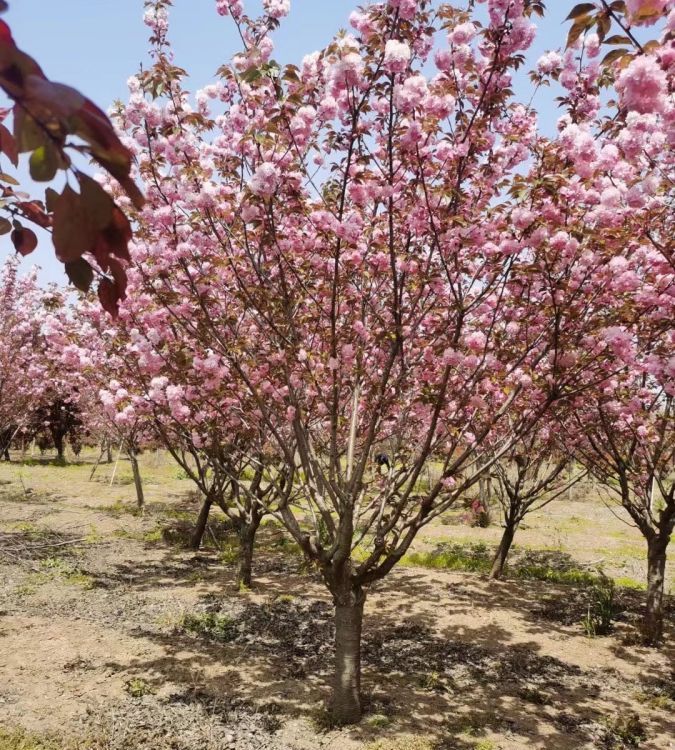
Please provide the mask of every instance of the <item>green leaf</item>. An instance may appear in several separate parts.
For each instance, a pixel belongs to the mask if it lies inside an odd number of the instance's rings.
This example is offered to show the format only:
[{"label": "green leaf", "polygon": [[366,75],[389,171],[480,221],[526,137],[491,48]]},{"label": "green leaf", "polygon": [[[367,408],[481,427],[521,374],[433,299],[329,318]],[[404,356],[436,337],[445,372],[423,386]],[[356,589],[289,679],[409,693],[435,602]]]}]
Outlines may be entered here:
[{"label": "green leaf", "polygon": [[30,174],[33,179],[38,182],[48,182],[53,179],[59,167],[59,161],[56,153],[54,149],[48,142],[37,148],[31,155],[29,162]]},{"label": "green leaf", "polygon": [[69,279],[76,288],[84,292],[89,291],[94,278],[94,272],[92,267],[87,260],[81,257],[65,264],[65,269]]},{"label": "green leaf", "polygon": [[572,20],[587,15],[592,12],[596,10],[596,5],[593,3],[580,3],[574,7],[565,20]]}]

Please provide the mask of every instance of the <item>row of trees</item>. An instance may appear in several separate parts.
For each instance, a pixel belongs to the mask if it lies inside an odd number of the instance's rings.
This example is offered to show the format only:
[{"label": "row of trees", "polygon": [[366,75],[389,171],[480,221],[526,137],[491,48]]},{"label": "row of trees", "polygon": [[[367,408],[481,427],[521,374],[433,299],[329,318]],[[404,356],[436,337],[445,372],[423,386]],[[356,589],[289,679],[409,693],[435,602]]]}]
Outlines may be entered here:
[{"label": "row of trees", "polygon": [[[337,722],[356,722],[360,716],[360,636],[367,589],[394,569],[423,527],[454,506],[490,474],[499,477],[507,513],[494,573],[499,576],[516,530],[526,513],[555,497],[567,484],[565,466],[572,455],[617,496],[647,540],[649,564],[645,640],[662,639],[665,551],[675,524],[674,358],[675,264],[673,257],[673,3],[617,2],[576,6],[567,52],[544,55],[531,76],[538,87],[556,78],[564,90],[558,137],[546,140],[537,131],[536,112],[514,98],[510,83],[536,33],[531,19],[545,10],[535,0],[489,0],[484,25],[469,11],[429,0],[388,0],[354,12],[352,29],[296,67],[272,61],[272,36],[289,4],[269,1],[261,18],[247,17],[240,2],[221,0],[217,8],[237,25],[245,47],[192,102],[167,39],[169,0],[151,0],[145,15],[152,34],[152,66],[131,80],[131,101],[117,111],[117,123],[147,194],[141,210],[111,182],[108,187],[135,227],[128,291],[116,324],[86,301],[75,314],[52,315],[48,340],[83,389],[95,383],[105,420],[130,445],[146,429],[165,445],[205,496],[194,540],[198,544],[212,505],[220,506],[238,528],[242,547],[240,582],[249,585],[254,535],[264,513],[280,520],[319,572],[335,603],[336,663],[332,710]],[[630,27],[659,22],[660,40],[642,45]],[[389,472],[373,471],[372,457],[383,450],[392,458]],[[602,41],[614,50],[599,64]]]}]

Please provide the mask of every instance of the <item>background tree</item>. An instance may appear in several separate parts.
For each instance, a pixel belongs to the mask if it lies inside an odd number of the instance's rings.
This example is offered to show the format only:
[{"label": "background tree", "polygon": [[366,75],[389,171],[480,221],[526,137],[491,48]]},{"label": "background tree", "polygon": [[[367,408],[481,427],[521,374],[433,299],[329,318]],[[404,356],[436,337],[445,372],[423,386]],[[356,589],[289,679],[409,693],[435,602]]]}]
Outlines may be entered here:
[{"label": "background tree", "polygon": [[38,288],[35,270],[23,277],[19,276],[17,259],[10,259],[5,262],[0,270],[0,452],[9,461],[9,448],[13,439],[27,428],[35,404],[45,383],[42,376],[44,362],[33,354],[39,344],[43,307],[43,292]]},{"label": "background tree", "polygon": [[562,447],[556,443],[551,427],[545,423],[520,440],[496,462],[493,470],[495,493],[502,514],[504,530],[492,564],[490,577],[494,579],[501,578],[518,527],[528,514],[540,510],[566,493],[586,476],[586,472],[577,473],[575,477],[570,470],[570,457]]}]

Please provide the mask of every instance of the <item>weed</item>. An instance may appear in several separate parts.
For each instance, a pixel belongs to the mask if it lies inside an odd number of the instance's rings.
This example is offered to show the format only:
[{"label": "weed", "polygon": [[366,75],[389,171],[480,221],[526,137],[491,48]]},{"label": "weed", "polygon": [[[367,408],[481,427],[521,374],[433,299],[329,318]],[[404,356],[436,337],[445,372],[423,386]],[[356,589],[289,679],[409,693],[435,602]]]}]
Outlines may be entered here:
[{"label": "weed", "polygon": [[112,505],[94,506],[87,506],[87,509],[93,510],[105,513],[115,518],[119,518],[125,515],[139,516],[143,512],[134,504],[124,503],[119,500]]},{"label": "weed", "polygon": [[238,632],[236,623],[231,617],[214,613],[201,613],[197,614],[188,614],[184,615],[177,628],[182,631],[204,636],[212,640],[224,643],[230,642],[236,639]]},{"label": "weed", "polygon": [[274,598],[274,602],[283,603],[291,603],[295,601],[295,597],[290,594],[280,594]]},{"label": "weed", "polygon": [[324,733],[329,732],[336,728],[338,725],[333,718],[332,714],[326,708],[319,708],[311,714],[310,720],[313,728],[317,733]]},{"label": "weed", "polygon": [[630,577],[619,577],[614,579],[617,587],[638,590],[646,590],[646,584]]},{"label": "weed", "polygon": [[614,719],[610,719],[606,718],[603,722],[603,730],[600,737],[601,747],[607,750],[624,750],[627,748],[638,748],[642,742],[646,739],[646,732],[643,724],[636,712],[625,715],[621,715]]},{"label": "weed", "polygon": [[50,739],[40,737],[31,733],[19,729],[11,730],[0,727],[0,750],[59,750],[60,746]]},{"label": "weed", "polygon": [[671,710],[675,708],[675,704],[667,695],[656,695],[646,691],[639,691],[634,694],[635,699],[640,703],[647,706],[649,708],[657,710]]},{"label": "weed", "polygon": [[159,527],[144,533],[142,536],[142,541],[149,543],[157,543],[163,541],[163,536],[162,529]]},{"label": "weed", "polygon": [[105,747],[109,747],[105,737],[75,738],[67,739],[42,736],[17,728],[11,728],[0,726],[0,750],[101,750]]},{"label": "weed", "polygon": [[387,727],[391,724],[391,719],[387,716],[383,714],[374,714],[366,718],[366,723],[369,727],[377,729],[382,729]]},{"label": "weed", "polygon": [[90,589],[94,587],[94,578],[80,570],[77,566],[70,561],[60,557],[49,557],[40,561],[40,571],[32,574],[27,581],[28,586],[38,586],[53,580],[61,580],[69,584],[79,586],[86,589]]},{"label": "weed", "polygon": [[497,750],[497,745],[491,741],[486,739],[482,739],[477,742],[474,746],[474,750]]},{"label": "weed", "polygon": [[442,692],[444,688],[440,674],[435,671],[421,675],[418,684],[424,690],[428,692]]},{"label": "weed", "polygon": [[156,691],[142,678],[130,678],[125,684],[125,689],[130,696],[134,698],[141,698]]},{"label": "weed", "polygon": [[239,556],[239,547],[237,543],[229,541],[223,543],[220,553],[220,559],[223,564],[230,565],[237,563]]},{"label": "weed", "polygon": [[609,634],[613,628],[613,621],[618,611],[615,601],[615,584],[613,580],[601,573],[598,582],[590,589],[590,599],[587,613],[582,621],[584,631],[588,637],[592,637]]},{"label": "weed", "polygon": [[537,580],[566,585],[583,586],[591,586],[597,582],[598,576],[586,570],[573,568],[571,569],[561,570],[545,565],[533,565],[521,564],[516,568],[515,573],[517,577],[522,579]]}]

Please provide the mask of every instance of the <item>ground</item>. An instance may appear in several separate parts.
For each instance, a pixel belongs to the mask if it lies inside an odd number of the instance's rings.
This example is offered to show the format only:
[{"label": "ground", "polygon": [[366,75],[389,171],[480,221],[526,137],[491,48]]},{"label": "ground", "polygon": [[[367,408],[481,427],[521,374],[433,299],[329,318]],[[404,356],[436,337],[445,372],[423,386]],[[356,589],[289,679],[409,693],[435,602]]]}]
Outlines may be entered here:
[{"label": "ground", "polygon": [[[466,526],[458,512],[424,531],[414,554],[367,598],[363,652],[366,715],[361,725],[349,729],[331,728],[324,710],[332,656],[331,607],[323,587],[279,528],[269,523],[261,532],[252,592],[235,590],[234,548],[221,521],[214,517],[205,551],[195,554],[181,546],[200,503],[181,471],[162,452],[142,455],[147,505],[144,515],[134,515],[134,492],[129,465],[121,461],[111,487],[112,465],[102,464],[90,482],[94,454],[61,468],[36,458],[0,465],[0,750],[228,750],[308,750],[315,748],[386,750],[581,750],[585,748],[667,750],[675,748],[673,712],[675,705],[675,635],[669,598],[667,644],[659,650],[637,646],[635,626],[643,601],[644,550],[639,533],[588,484],[536,516],[519,532],[511,574],[501,583],[487,581],[483,570],[500,532],[497,526],[480,530]],[[593,600],[596,564],[618,582],[614,628],[608,636],[588,637],[582,622]],[[674,588],[673,565],[668,570],[668,588]]]}]

